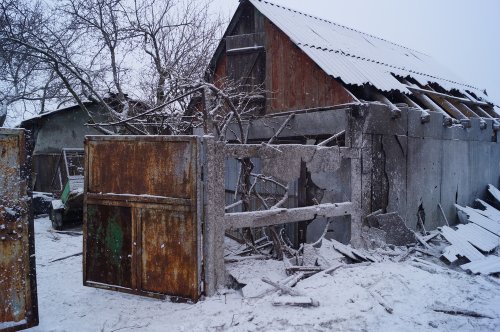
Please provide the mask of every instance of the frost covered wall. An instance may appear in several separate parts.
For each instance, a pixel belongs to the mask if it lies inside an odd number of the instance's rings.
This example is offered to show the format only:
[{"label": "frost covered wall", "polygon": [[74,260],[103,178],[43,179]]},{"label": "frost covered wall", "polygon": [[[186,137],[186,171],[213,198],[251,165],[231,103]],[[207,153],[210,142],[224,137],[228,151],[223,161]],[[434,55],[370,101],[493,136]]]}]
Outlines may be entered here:
[{"label": "frost covered wall", "polygon": [[[396,119],[386,106],[377,103],[344,105],[328,110],[312,112],[298,112],[279,136],[277,143],[297,142],[297,144],[315,144],[346,129],[345,146],[358,149],[361,156],[362,174],[360,179],[353,179],[348,165],[343,165],[336,171],[327,174],[308,172],[304,188],[299,188],[299,203],[309,205],[314,198],[319,203],[346,201],[351,195],[352,181],[361,181],[362,216],[381,209],[390,212],[398,212],[406,221],[409,227],[415,228],[417,224],[417,211],[423,217],[426,228],[430,229],[445,224],[437,204],[441,203],[449,222],[456,222],[455,204],[471,205],[477,197],[485,198],[487,183],[498,185],[500,178],[500,151],[499,134],[493,128],[492,120],[471,119],[471,128],[466,128],[460,125],[451,127],[443,126],[443,115],[430,111],[430,121],[422,123],[421,112],[413,109],[401,108],[401,117]],[[249,139],[255,142],[267,142],[286,119],[287,114],[258,118],[249,123]],[[332,224],[332,237],[347,243],[354,232],[360,231],[345,217],[341,217]],[[307,226],[307,242],[314,241],[323,231],[326,220],[318,218]]]},{"label": "frost covered wall", "polygon": [[466,128],[460,125],[451,127],[443,126],[443,115],[429,111],[431,117],[429,122],[422,123],[420,111],[402,108],[401,118],[392,119],[389,111],[384,105],[364,105],[350,118],[347,143],[362,150],[362,194],[363,216],[383,208],[388,212],[398,212],[406,221],[409,227],[416,228],[418,220],[417,213],[421,215],[426,228],[431,229],[444,224],[444,220],[438,206],[440,202],[447,218],[452,223],[456,221],[456,210],[453,204],[470,205],[477,198],[485,198],[487,183],[498,185],[500,178],[500,152],[499,133],[495,131],[491,120],[471,119],[471,128]]},{"label": "frost covered wall", "polygon": [[94,129],[85,125],[89,120],[89,116],[82,110],[78,107],[75,107],[51,113],[40,117],[26,120],[20,126],[31,131],[34,139],[32,143],[34,145],[33,160],[33,171],[36,175],[35,191],[51,191],[51,183],[55,168],[62,148],[83,148],[83,144],[85,135],[98,135],[100,133]]}]

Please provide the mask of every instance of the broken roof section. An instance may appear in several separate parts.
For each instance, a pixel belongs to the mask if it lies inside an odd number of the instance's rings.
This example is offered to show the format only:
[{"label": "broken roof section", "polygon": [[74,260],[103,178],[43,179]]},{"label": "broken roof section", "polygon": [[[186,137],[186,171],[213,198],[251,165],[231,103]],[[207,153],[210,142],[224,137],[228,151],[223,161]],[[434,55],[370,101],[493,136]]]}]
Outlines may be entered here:
[{"label": "broken roof section", "polygon": [[257,0],[249,0],[256,8],[280,29],[289,36],[291,40],[328,74],[348,84],[361,86],[370,85],[381,91],[396,91],[411,94],[406,85],[400,82],[395,76],[412,78],[424,86],[433,83],[437,83],[448,91],[456,90],[462,93],[469,91],[484,101],[488,101],[488,97],[480,89],[466,84],[439,64],[428,55],[362,32],[319,18],[277,5],[267,1]]}]

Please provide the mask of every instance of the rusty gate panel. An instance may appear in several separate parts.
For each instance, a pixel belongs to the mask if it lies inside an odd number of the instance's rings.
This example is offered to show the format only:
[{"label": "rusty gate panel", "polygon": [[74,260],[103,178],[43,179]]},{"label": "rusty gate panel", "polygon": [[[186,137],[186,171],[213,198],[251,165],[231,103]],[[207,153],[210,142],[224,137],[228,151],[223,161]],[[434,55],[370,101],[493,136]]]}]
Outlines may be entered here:
[{"label": "rusty gate panel", "polygon": [[[100,156],[91,160],[92,165],[89,171],[89,186],[88,191],[92,193],[109,193],[132,194],[138,195],[145,194],[170,197],[191,198],[193,187],[188,185],[193,177],[191,166],[191,153],[192,147],[187,142],[173,141],[167,144],[163,141],[150,141],[146,142],[136,141],[122,141],[118,144],[110,144],[106,141],[96,141],[89,145],[89,154],[93,156]],[[175,162],[165,156],[175,156]],[[146,163],[155,167],[145,167]],[[115,173],[119,168],[120,176]]]},{"label": "rusty gate panel", "polygon": [[197,209],[201,193],[201,168],[200,163],[201,149],[200,138],[189,136],[87,136],[85,143],[85,166],[84,243],[84,285],[116,290],[154,297],[173,296],[197,301],[201,293],[201,211]]},{"label": "rusty gate panel", "polygon": [[87,280],[100,283],[130,288],[132,287],[131,280],[132,231],[131,209],[127,207],[108,206],[100,205],[89,205],[87,208],[87,251],[91,254],[93,258],[86,267]]},{"label": "rusty gate panel", "polygon": [[[166,287],[174,294],[181,297],[190,298],[196,298],[196,287],[198,278],[196,270],[189,267],[196,266],[197,262],[196,224],[192,220],[192,212],[152,210],[146,208],[141,214],[142,240],[142,249],[146,254],[142,256],[142,268],[141,281],[143,290],[154,292],[162,292],[162,287]],[[172,229],[176,229],[176,237],[172,236]]]},{"label": "rusty gate panel", "polygon": [[15,331],[28,328],[38,324],[38,315],[36,285],[33,218],[31,208],[31,194],[28,188],[30,169],[26,151],[24,131],[11,129],[0,128],[0,331]]}]

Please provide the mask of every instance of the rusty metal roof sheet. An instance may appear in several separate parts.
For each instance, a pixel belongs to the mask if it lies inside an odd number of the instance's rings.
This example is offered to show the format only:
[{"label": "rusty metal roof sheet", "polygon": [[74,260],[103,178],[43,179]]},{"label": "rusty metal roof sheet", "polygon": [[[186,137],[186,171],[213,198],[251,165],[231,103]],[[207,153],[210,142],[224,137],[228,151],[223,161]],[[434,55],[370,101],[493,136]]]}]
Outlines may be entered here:
[{"label": "rusty metal roof sheet", "polygon": [[487,274],[500,273],[500,257],[491,255],[482,260],[472,262],[462,265],[461,268],[474,274]]},{"label": "rusty metal roof sheet", "polygon": [[472,91],[487,101],[487,96],[480,90],[464,83],[429,56],[425,54],[368,34],[347,27],[262,0],[249,0],[256,8],[279,28],[290,37],[292,41],[300,48],[328,74],[343,81],[347,84],[360,85],[369,84],[382,91],[390,91],[395,90],[405,93],[411,93],[393,76],[412,77],[425,86],[430,83],[438,83],[447,90]]}]

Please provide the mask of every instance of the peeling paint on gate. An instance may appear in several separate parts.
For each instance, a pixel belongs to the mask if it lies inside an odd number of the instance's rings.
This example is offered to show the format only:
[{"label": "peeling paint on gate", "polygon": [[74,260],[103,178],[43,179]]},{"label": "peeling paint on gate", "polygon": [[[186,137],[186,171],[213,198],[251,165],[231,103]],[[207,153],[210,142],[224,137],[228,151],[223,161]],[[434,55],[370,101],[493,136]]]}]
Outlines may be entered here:
[{"label": "peeling paint on gate", "polygon": [[26,154],[24,131],[0,128],[0,264],[0,331],[15,331],[28,328],[38,324],[38,319],[36,289],[36,280],[33,229],[33,218],[31,212],[31,196],[28,189],[29,177],[31,171]]},{"label": "peeling paint on gate", "polygon": [[201,293],[201,214],[199,210],[201,169],[199,161],[201,157],[200,138],[184,136],[124,136],[108,137],[92,136],[86,138],[84,226],[84,285],[116,290],[155,297],[173,296],[197,301]]}]

